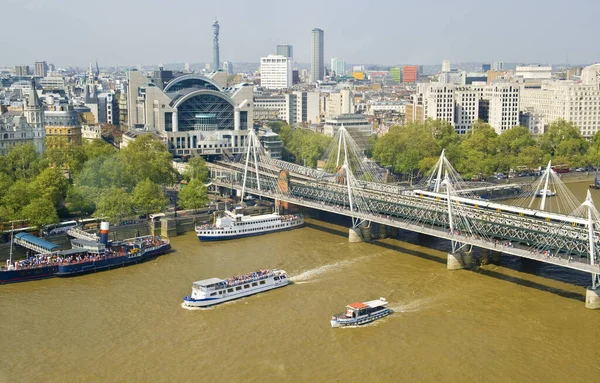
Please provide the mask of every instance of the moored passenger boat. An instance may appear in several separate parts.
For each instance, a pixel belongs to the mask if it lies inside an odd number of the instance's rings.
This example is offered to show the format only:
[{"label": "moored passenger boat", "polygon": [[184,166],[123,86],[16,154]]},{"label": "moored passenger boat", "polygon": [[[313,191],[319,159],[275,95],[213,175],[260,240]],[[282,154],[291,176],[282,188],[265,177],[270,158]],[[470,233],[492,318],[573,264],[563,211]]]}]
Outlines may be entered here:
[{"label": "moored passenger boat", "polygon": [[388,307],[388,303],[385,298],[379,298],[381,299],[365,302],[358,302],[352,303],[346,306],[346,311],[345,313],[333,315],[330,321],[332,327],[341,327],[362,325],[384,317],[394,312]]},{"label": "moored passenger boat", "polygon": [[264,234],[274,232],[293,229],[301,226],[305,223],[302,215],[293,214],[283,215],[276,213],[253,216],[247,216],[242,214],[240,208],[236,208],[236,212],[223,211],[223,216],[216,218],[215,224],[209,224],[196,226],[195,230],[200,241],[207,241],[224,240]]},{"label": "moored passenger boat", "polygon": [[99,271],[139,263],[156,256],[168,252],[171,247],[169,241],[159,237],[147,236],[138,237],[121,241],[108,241],[108,222],[102,222],[100,241],[92,241],[77,239],[72,240],[72,249],[66,250],[54,250],[57,246],[49,242],[31,236],[19,238],[21,244],[26,246],[31,245],[30,249],[54,249],[49,251],[31,256],[26,259],[17,261],[7,260],[6,267],[0,268],[0,284],[13,283],[55,277],[63,277]]},{"label": "moored passenger boat", "polygon": [[207,307],[261,292],[284,286],[290,283],[287,274],[284,270],[274,269],[262,269],[251,273],[236,276],[225,279],[215,278],[211,278],[195,282],[193,282],[191,295],[185,296],[183,300],[184,305],[191,307]]}]

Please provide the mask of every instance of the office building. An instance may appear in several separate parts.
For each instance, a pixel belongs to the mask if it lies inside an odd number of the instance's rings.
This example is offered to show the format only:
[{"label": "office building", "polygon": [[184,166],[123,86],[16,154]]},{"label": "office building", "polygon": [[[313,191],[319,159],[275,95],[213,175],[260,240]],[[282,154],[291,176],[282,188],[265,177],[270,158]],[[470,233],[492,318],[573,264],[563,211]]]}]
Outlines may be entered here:
[{"label": "office building", "polygon": [[220,72],[214,72],[207,76],[196,74],[187,74],[178,76],[169,81],[163,89],[159,89],[148,78],[138,71],[130,70],[128,74],[128,117],[130,130],[152,132],[165,142],[169,151],[178,157],[207,156],[220,157],[242,153],[247,145],[246,137],[249,129],[253,128],[253,89],[251,85],[243,83],[224,89],[211,77]]},{"label": "office building", "polygon": [[503,71],[504,69],[504,63],[500,61],[494,61],[496,62],[492,62],[491,69],[491,70],[496,71]]},{"label": "office building", "polygon": [[290,58],[293,62],[293,47],[292,45],[288,45],[280,44],[281,45],[277,45],[277,49],[276,51],[277,55],[284,56]]},{"label": "office building", "polygon": [[352,94],[350,90],[346,89],[342,89],[339,93],[330,93],[326,103],[326,118],[332,118],[332,117],[344,114],[350,114],[354,113],[354,104]]},{"label": "office building", "polygon": [[323,81],[325,72],[324,63],[324,31],[320,29],[316,28],[312,30],[311,35],[311,82]]},{"label": "office building", "polygon": [[331,69],[335,74],[336,76],[340,76],[344,75],[346,71],[345,68],[345,60],[340,58],[331,58]]},{"label": "office building", "polygon": [[219,69],[220,68],[219,47],[219,33],[220,27],[218,21],[215,19],[214,23],[212,24],[213,30],[213,63],[212,70],[215,71]]},{"label": "office building", "polygon": [[520,91],[520,87],[518,83],[496,83],[488,85],[484,88],[484,98],[489,101],[489,111],[488,122],[495,130],[498,135],[507,130],[519,125]]},{"label": "office building", "polygon": [[20,66],[15,66],[15,75],[20,77],[29,76],[30,74],[29,66],[27,65],[24,65]]},{"label": "office building", "polygon": [[344,114],[342,115],[334,116],[325,120],[325,124],[323,128],[323,133],[328,136],[334,136],[342,126],[345,128],[356,143],[363,151],[368,147],[368,139],[373,133],[372,125],[363,114]]},{"label": "office building", "polygon": [[318,123],[320,119],[320,104],[319,93],[317,92],[294,91],[290,94],[285,94],[287,114],[285,119],[290,125],[301,123]]},{"label": "office building", "polygon": [[484,73],[490,70],[491,70],[491,64],[482,64],[482,72],[484,72]]},{"label": "office building", "polygon": [[39,77],[46,77],[47,75],[47,73],[48,67],[45,61],[41,61],[43,62],[35,62],[34,72],[34,76]]},{"label": "office building", "polygon": [[49,148],[58,148],[70,146],[77,146],[82,144],[82,129],[79,117],[78,112],[74,110],[58,110],[50,111],[46,110],[44,114],[46,122],[46,143]]},{"label": "office building", "polygon": [[271,55],[261,58],[260,72],[261,74],[261,86],[268,89],[285,89],[292,86],[292,72],[291,61],[289,57],[278,55]]},{"label": "office building", "polygon": [[402,81],[402,68],[390,68],[390,69],[389,73],[395,83],[401,83]]},{"label": "office building", "polygon": [[402,75],[402,79],[404,83],[412,83],[416,82],[419,74],[419,67],[414,65],[407,65],[403,67]]},{"label": "office building", "polygon": [[100,93],[98,96],[98,123],[105,124],[118,125],[119,114],[117,101],[112,93]]},{"label": "office building", "polygon": [[539,89],[533,88],[526,88],[522,90],[521,101],[521,112],[535,116],[541,116],[542,124],[545,127],[559,119],[563,119],[572,123],[579,128],[581,135],[591,139],[600,128],[600,75],[596,72],[600,72],[600,63],[582,69],[581,83],[569,80],[561,81],[544,81]]}]

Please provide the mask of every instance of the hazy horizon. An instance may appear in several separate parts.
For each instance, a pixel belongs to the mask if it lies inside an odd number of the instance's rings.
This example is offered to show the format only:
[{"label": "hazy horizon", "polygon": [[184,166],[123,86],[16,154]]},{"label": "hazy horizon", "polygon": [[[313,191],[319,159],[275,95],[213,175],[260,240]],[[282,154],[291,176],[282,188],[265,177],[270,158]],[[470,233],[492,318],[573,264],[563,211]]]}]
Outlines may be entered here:
[{"label": "hazy horizon", "polygon": [[294,45],[294,61],[305,64],[310,61],[310,33],[313,28],[322,28],[325,34],[325,62],[328,67],[330,57],[343,58],[349,64],[397,65],[402,64],[439,65],[445,58],[454,63],[469,63],[499,61],[515,63],[568,64],[586,64],[600,61],[596,50],[594,15],[600,14],[600,3],[589,0],[575,0],[569,3],[575,17],[569,17],[562,1],[548,0],[542,6],[531,0],[508,0],[499,5],[476,0],[459,0],[452,2],[433,0],[402,4],[388,0],[381,0],[372,6],[366,3],[304,1],[300,6],[269,0],[250,3],[237,0],[206,4],[185,0],[177,0],[167,3],[157,0],[105,1],[88,4],[73,0],[5,0],[3,24],[5,30],[13,32],[10,37],[0,41],[0,49],[4,54],[0,61],[0,66],[31,65],[36,61],[45,61],[61,67],[86,67],[90,58],[97,59],[101,66],[128,66],[179,63],[203,63],[212,61],[212,24],[216,16],[220,25],[220,62],[258,63],[261,57],[275,52],[277,43]]}]

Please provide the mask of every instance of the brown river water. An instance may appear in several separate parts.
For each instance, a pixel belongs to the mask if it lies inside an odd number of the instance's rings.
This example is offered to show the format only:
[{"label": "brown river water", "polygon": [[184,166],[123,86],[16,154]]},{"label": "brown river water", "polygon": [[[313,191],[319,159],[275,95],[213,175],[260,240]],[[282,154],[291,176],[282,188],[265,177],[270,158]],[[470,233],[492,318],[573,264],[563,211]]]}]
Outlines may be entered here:
[{"label": "brown river water", "polygon": [[[84,276],[0,286],[0,382],[420,382],[600,382],[600,311],[586,310],[583,300],[589,276],[504,256],[500,265],[487,265],[471,271],[446,271],[447,242],[402,231],[399,239],[383,239],[370,243],[348,244],[348,222],[332,216],[322,216],[324,220],[308,219],[305,228],[252,238],[201,244],[192,232],[172,239],[174,252],[139,265]],[[285,268],[294,283],[286,287],[206,309],[182,309],[182,297],[190,293],[192,281],[212,277],[226,277],[264,267]],[[396,313],[369,325],[356,328],[331,329],[328,319],[353,301],[374,299],[385,296]],[[578,196],[585,193],[588,183],[570,186]]]}]

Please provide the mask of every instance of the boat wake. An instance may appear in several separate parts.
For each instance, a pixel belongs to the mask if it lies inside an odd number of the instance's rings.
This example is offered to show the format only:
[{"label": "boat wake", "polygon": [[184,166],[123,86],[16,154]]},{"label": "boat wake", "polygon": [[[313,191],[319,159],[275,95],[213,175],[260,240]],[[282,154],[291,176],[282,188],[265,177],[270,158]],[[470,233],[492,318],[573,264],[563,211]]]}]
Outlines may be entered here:
[{"label": "boat wake", "polygon": [[323,266],[305,271],[297,275],[289,277],[289,280],[296,284],[299,284],[315,282],[315,278],[319,277],[321,275],[333,270],[348,266],[362,259],[368,258],[364,256],[355,259],[339,261],[332,264],[323,265]]},{"label": "boat wake", "polygon": [[429,307],[434,298],[424,298],[422,299],[418,299],[404,303],[398,303],[387,306],[391,309],[396,313],[408,313],[417,312],[427,307]]}]

